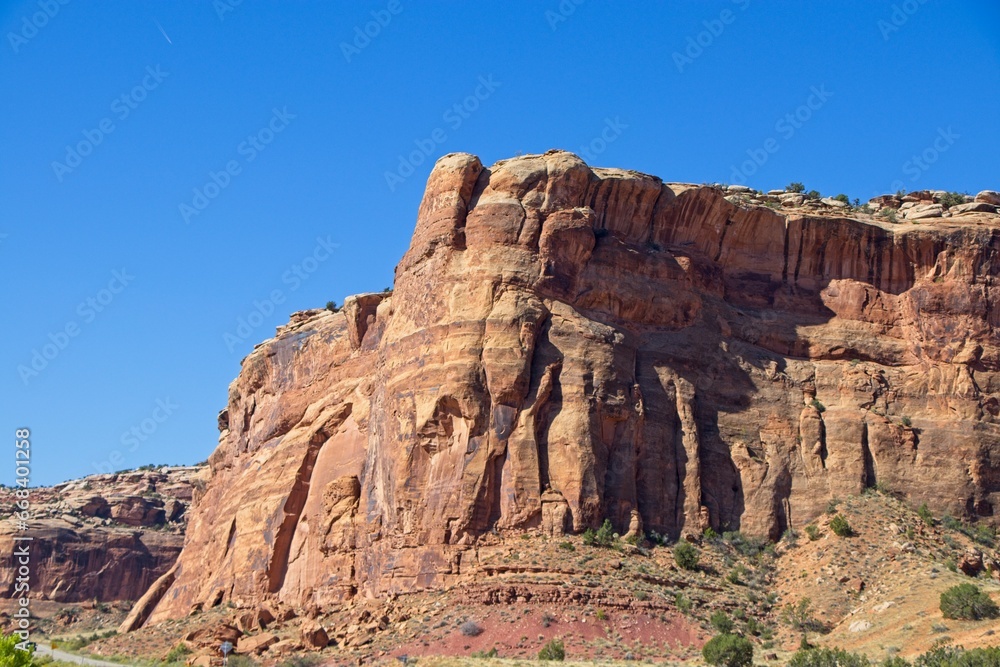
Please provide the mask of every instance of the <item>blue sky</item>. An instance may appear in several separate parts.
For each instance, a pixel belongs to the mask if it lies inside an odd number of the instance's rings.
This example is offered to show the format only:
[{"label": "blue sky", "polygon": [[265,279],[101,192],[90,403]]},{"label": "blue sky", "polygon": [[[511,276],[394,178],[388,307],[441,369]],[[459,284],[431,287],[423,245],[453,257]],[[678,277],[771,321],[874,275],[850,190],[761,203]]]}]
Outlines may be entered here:
[{"label": "blue sky", "polygon": [[[615,3],[586,0],[490,3],[338,2],[39,0],[0,3],[0,73],[4,86],[0,132],[0,251],[5,339],[0,349],[0,424],[13,442],[16,427],[32,429],[33,483],[46,484],[102,470],[204,460],[217,443],[216,417],[243,357],[295,311],[387,286],[409,241],[424,182],[435,158],[452,151],[473,152],[487,162],[556,147],[584,153],[592,164],[636,169],[678,182],[737,182],[774,189],[796,180],[822,192],[863,198],[899,187],[977,191],[1000,186],[1000,138],[996,123],[1000,89],[1000,9],[995,2],[950,3],[943,0],[803,2],[750,0],[707,2]],[[0,482],[13,482],[14,461],[0,469]]]}]

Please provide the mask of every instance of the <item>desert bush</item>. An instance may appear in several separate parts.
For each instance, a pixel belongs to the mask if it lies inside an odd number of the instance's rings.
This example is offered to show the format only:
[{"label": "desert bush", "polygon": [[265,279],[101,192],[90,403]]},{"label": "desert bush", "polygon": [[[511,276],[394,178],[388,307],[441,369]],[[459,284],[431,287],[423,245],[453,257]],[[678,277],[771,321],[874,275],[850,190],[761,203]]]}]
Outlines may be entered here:
[{"label": "desert bush", "polygon": [[681,612],[686,614],[692,610],[693,604],[691,600],[682,594],[678,593],[675,598],[675,603],[677,607]]},{"label": "desert bush", "polygon": [[710,618],[710,622],[713,628],[720,634],[731,634],[734,627],[734,623],[724,611],[719,610],[712,614]]},{"label": "desert bush", "polygon": [[765,538],[755,538],[746,536],[738,531],[731,531],[723,533],[722,537],[723,541],[731,546],[740,554],[746,557],[751,558],[757,557],[769,549],[770,544]]},{"label": "desert bush", "polygon": [[460,624],[460,630],[463,636],[474,637],[480,635],[484,630],[475,622],[470,620]]},{"label": "desert bush", "polygon": [[818,539],[820,535],[819,527],[814,524],[810,524],[805,527],[805,531],[810,541],[814,541]]},{"label": "desert bush", "polygon": [[851,202],[847,195],[842,193],[837,195],[833,197],[833,199],[841,202],[850,206]]},{"label": "desert bush", "polygon": [[786,186],[785,191],[791,193],[804,193],[805,189],[804,185],[800,182],[793,182]]},{"label": "desert bush", "polygon": [[1000,617],[1000,608],[988,595],[975,585],[970,583],[964,583],[955,586],[942,593],[940,597],[940,609],[945,619],[977,620]]},{"label": "desert bush", "polygon": [[992,647],[967,650],[961,647],[951,646],[939,641],[931,649],[917,657],[914,662],[914,667],[994,667],[1000,664],[1000,647]]},{"label": "desert bush", "polygon": [[588,528],[583,535],[583,543],[589,546],[610,547],[614,546],[617,540],[617,536],[609,519],[605,519],[601,527],[596,531]]},{"label": "desert bush", "polygon": [[930,526],[934,525],[934,518],[926,503],[924,503],[918,508],[917,513],[918,515],[924,523]]},{"label": "desert bush", "polygon": [[867,667],[871,664],[867,657],[838,649],[824,648],[811,648],[807,649],[801,649],[794,654],[788,664],[789,667]]},{"label": "desert bush", "polygon": [[880,209],[878,216],[894,224],[898,222],[898,210],[894,208],[888,207]]},{"label": "desert bush", "polygon": [[811,604],[811,599],[807,597],[801,599],[798,603],[786,605],[782,610],[781,617],[783,622],[790,626],[792,629],[803,632],[812,631],[821,631],[825,629],[820,622],[815,619],[812,615]]},{"label": "desert bush", "polygon": [[853,536],[854,532],[847,519],[842,515],[838,514],[830,520],[829,527],[833,533],[840,537],[848,537]]},{"label": "desert bush", "polygon": [[486,659],[490,659],[494,658],[498,656],[498,652],[496,646],[487,651],[482,650],[471,653],[471,657],[476,658]]},{"label": "desert bush", "polygon": [[180,662],[184,662],[185,657],[191,653],[191,649],[182,643],[179,643],[167,653],[164,659],[166,663]]},{"label": "desert bush", "polygon": [[946,209],[953,206],[966,203],[966,195],[958,192],[947,192],[940,198],[939,203]]},{"label": "desert bush", "polygon": [[565,658],[565,649],[563,641],[560,639],[552,639],[539,650],[538,657],[539,660],[563,661]]},{"label": "desert bush", "polygon": [[702,650],[703,659],[709,664],[718,667],[751,667],[753,659],[753,644],[745,638],[730,634],[720,634],[706,643]]},{"label": "desert bush", "polygon": [[679,567],[685,570],[696,570],[699,562],[699,554],[697,548],[685,541],[681,541],[673,548],[673,556],[676,563]]},{"label": "desert bush", "polygon": [[575,547],[571,542],[567,541],[563,541],[558,545],[560,549],[568,551],[573,552],[575,551]]}]

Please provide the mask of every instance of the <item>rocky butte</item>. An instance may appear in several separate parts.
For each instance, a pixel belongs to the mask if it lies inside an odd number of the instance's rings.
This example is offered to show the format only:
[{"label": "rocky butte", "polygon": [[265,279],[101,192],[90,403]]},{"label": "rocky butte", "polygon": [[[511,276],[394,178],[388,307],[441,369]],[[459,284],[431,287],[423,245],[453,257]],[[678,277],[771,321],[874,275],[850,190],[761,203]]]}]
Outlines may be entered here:
[{"label": "rocky butte", "polygon": [[340,312],[302,311],[245,359],[219,419],[220,444],[210,458],[211,480],[192,513],[181,558],[138,602],[124,630],[226,602],[269,610],[321,608],[358,596],[377,597],[456,584],[476,578],[479,550],[502,534],[530,529],[557,535],[597,526],[608,517],[621,534],[630,528],[679,537],[710,527],[776,537],[821,515],[829,500],[879,486],[936,512],[994,522],[1000,492],[1000,340],[997,335],[1000,218],[989,201],[947,212],[932,200],[899,202],[916,213],[899,225],[799,197],[772,209],[711,187],[671,184],[637,172],[590,167],[570,153],[556,151],[483,165],[471,154],[441,157],[429,178],[410,247],[398,266],[392,293],[350,296]]}]

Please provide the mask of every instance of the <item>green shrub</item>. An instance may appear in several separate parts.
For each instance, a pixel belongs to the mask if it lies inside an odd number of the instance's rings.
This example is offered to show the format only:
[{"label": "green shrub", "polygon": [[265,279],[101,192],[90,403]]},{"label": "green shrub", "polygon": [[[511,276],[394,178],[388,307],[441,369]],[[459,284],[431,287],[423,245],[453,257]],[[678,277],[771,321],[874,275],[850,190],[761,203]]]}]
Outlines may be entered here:
[{"label": "green shrub", "polygon": [[781,615],[782,621],[795,630],[805,632],[812,630],[821,630],[823,626],[812,616],[811,607],[811,599],[807,597],[801,599],[798,603],[786,605],[783,609]]},{"label": "green shrub", "polygon": [[839,194],[833,197],[834,200],[839,201],[845,204],[850,205],[851,203],[849,197],[845,194]]},{"label": "green shrub", "polygon": [[757,557],[766,551],[771,545],[769,541],[763,538],[757,538],[745,536],[740,531],[728,531],[722,534],[723,541],[732,547],[740,554],[746,557],[751,558]]},{"label": "green shrub", "polygon": [[482,650],[471,653],[471,657],[476,658],[486,659],[490,659],[494,658],[498,656],[498,652],[496,646],[487,651]]},{"label": "green shrub", "polygon": [[567,541],[563,541],[558,545],[560,549],[568,551],[573,552],[575,551],[575,547],[571,542]]},{"label": "green shrub", "polygon": [[942,517],[941,522],[942,526],[947,529],[957,531],[961,531],[963,527],[961,522],[950,515],[946,515]]},{"label": "green shrub", "polygon": [[953,206],[966,203],[966,199],[964,194],[956,192],[948,192],[941,197],[939,203],[946,209]]},{"label": "green shrub", "polygon": [[906,660],[898,656],[894,655],[885,659],[881,662],[879,667],[910,667],[910,663]]},{"label": "green shrub", "polygon": [[934,518],[926,503],[924,503],[918,508],[917,513],[918,515],[924,523],[932,527],[934,523]]},{"label": "green shrub", "polygon": [[230,654],[228,657],[228,667],[257,667],[259,663],[249,656],[237,654]]},{"label": "green shrub", "polygon": [[940,642],[936,642],[929,651],[917,657],[914,663],[914,667],[994,667],[1000,664],[1000,647],[992,647],[967,650],[961,647],[950,646]]},{"label": "green shrub", "polygon": [[823,403],[818,400],[819,399],[814,398],[811,402],[812,407],[814,407],[818,412],[823,413],[826,409]]},{"label": "green shrub", "polygon": [[837,511],[837,507],[841,501],[839,498],[832,498],[828,503],[826,511],[827,514],[836,514],[838,510]]},{"label": "green shrub", "polygon": [[325,308],[330,311],[332,312],[336,312],[339,310],[335,301],[328,301],[326,304]]},{"label": "green shrub", "polygon": [[673,548],[673,556],[676,563],[679,567],[685,570],[697,570],[699,562],[699,552],[693,545],[686,541],[681,541]]},{"label": "green shrub", "polygon": [[682,594],[678,593],[675,598],[675,603],[677,607],[682,613],[686,614],[690,612],[693,606],[693,604],[691,600]]},{"label": "green shrub", "polygon": [[973,535],[972,536],[975,541],[989,547],[993,547],[996,539],[996,533],[993,527],[982,524],[977,526]]},{"label": "green shrub", "polygon": [[1000,617],[1000,609],[994,601],[976,585],[969,583],[964,583],[955,586],[942,593],[940,597],[940,609],[945,619],[977,620]]},{"label": "green shrub", "polygon": [[820,535],[820,531],[818,527],[814,524],[810,524],[805,527],[805,531],[810,541],[816,541]]},{"label": "green shrub", "polygon": [[880,210],[878,215],[889,222],[894,223],[898,223],[898,213],[897,209],[889,207],[885,207]]},{"label": "green shrub", "polygon": [[13,634],[0,636],[0,664],[4,667],[28,667],[32,664],[34,648],[24,651],[17,648],[17,644],[22,641],[19,635]]},{"label": "green shrub", "polygon": [[845,517],[839,514],[838,514],[830,520],[829,527],[833,533],[840,537],[850,537],[855,533]]},{"label": "green shrub", "polygon": [[614,544],[617,538],[612,524],[609,519],[605,519],[602,525],[598,530],[596,534],[596,542],[598,546],[610,547]]},{"label": "green shrub", "polygon": [[804,194],[807,199],[820,199],[822,196],[820,192],[814,189]]},{"label": "green shrub", "polygon": [[753,659],[753,644],[745,638],[729,634],[722,634],[715,637],[705,644],[702,650],[703,659],[709,664],[718,667],[751,667]]},{"label": "green shrub", "polygon": [[734,623],[724,611],[719,610],[712,614],[710,618],[710,622],[713,628],[720,634],[731,634],[734,627]]},{"label": "green shrub", "polygon": [[182,643],[178,643],[166,656],[164,661],[168,663],[177,662],[184,662],[187,655],[191,654],[191,649]]},{"label": "green shrub", "polygon": [[538,657],[539,660],[544,660],[563,661],[565,658],[565,650],[563,641],[560,639],[552,639],[539,650]]},{"label": "green shrub", "polygon": [[904,427],[909,428],[912,426],[912,421],[909,416],[903,415],[901,418],[901,423]]},{"label": "green shrub", "polygon": [[808,649],[802,649],[795,653],[787,665],[790,667],[867,667],[871,664],[867,657],[838,649],[822,648],[812,648]]},{"label": "green shrub", "polygon": [[806,190],[803,184],[799,182],[793,182],[786,186],[785,191],[791,193],[802,193]]}]

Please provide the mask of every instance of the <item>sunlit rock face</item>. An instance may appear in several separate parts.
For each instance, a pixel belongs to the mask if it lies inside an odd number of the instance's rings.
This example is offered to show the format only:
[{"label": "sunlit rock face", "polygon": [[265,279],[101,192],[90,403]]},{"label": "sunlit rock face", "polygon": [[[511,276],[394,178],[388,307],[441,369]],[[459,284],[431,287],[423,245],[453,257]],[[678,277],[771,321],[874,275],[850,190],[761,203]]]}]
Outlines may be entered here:
[{"label": "sunlit rock face", "polygon": [[555,151],[500,162],[486,169],[473,155],[453,154],[439,160],[429,179],[410,247],[397,268],[393,293],[352,296],[340,312],[304,311],[252,352],[232,385],[206,494],[195,506],[179,565],[135,608],[132,625],[184,615],[196,604],[328,606],[350,598],[446,586],[477,575],[477,549],[504,531],[578,532],[610,519],[622,534],[633,524],[674,537],[709,527],[772,536],[816,518],[830,500],[878,485],[940,512],[992,519],[1000,485],[997,317],[998,224],[995,216],[942,219],[925,226],[844,219],[838,209],[741,207],[712,187],[669,184],[638,172],[592,168],[570,153]]}]

